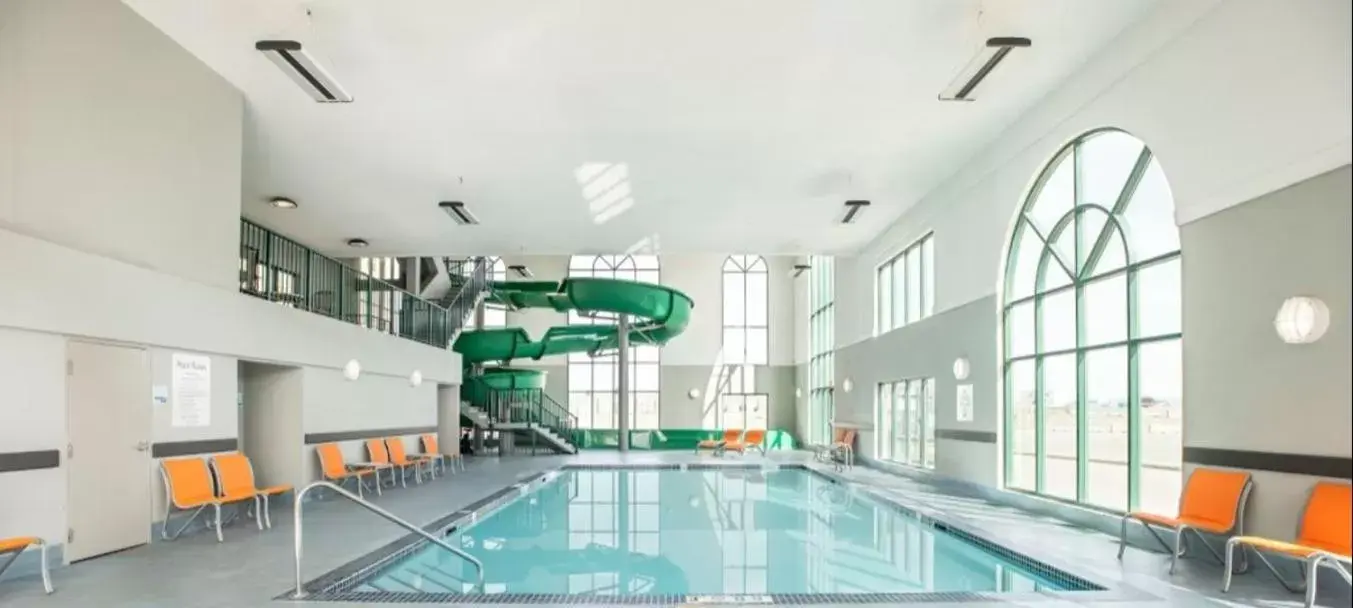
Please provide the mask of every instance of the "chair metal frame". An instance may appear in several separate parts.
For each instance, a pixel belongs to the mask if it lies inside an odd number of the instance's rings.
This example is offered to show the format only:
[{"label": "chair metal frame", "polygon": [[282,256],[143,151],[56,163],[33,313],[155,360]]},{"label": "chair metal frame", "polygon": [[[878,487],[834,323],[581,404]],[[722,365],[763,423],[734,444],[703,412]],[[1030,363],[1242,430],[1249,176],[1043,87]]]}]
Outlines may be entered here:
[{"label": "chair metal frame", "polygon": [[11,555],[0,562],[0,577],[12,566],[23,552],[29,547],[35,546],[39,548],[41,561],[40,568],[44,589],[47,594],[52,594],[54,590],[50,575],[50,569],[48,563],[48,544],[41,538],[34,537],[27,545],[19,547],[13,550]]},{"label": "chair metal frame", "polygon": [[[172,484],[164,465],[166,459],[161,461],[159,469],[164,484],[166,497],[165,512],[161,528],[161,536],[163,540],[173,540],[178,538],[197,518],[207,506],[213,507],[214,513],[214,526],[218,542],[223,542],[221,507],[226,504],[236,504],[244,501],[244,499],[223,503],[218,495],[211,501],[196,506],[182,507],[176,503],[173,495]],[[172,535],[169,531],[169,517],[176,507],[181,512],[192,510],[192,514]],[[254,517],[259,530],[263,530],[263,523],[261,513],[261,503],[258,496],[254,495],[252,499],[254,503]],[[213,487],[213,494],[220,491],[215,479],[208,479]],[[210,463],[205,463],[210,478],[213,472]],[[193,458],[203,460],[201,456]]]},{"label": "chair metal frame", "polygon": [[[258,478],[251,459],[242,453],[238,453],[245,459],[253,485],[253,489],[257,499],[261,501],[262,525],[261,529],[272,529],[270,515],[270,494],[263,492],[258,486]],[[220,471],[217,465],[217,455],[211,456],[208,460],[209,467],[216,480],[218,490],[224,488]]]},{"label": "chair metal frame", "polygon": [[317,446],[315,452],[320,461],[320,474],[325,480],[341,487],[342,483],[350,479],[355,480],[356,489],[359,497],[363,497],[363,491],[365,484],[363,478],[368,470],[373,475],[375,488],[378,496],[383,496],[380,480],[380,467],[367,467],[359,465],[349,464],[342,460],[341,448],[339,452],[340,464],[349,474],[343,477],[330,479],[325,472],[325,459],[324,452]]}]

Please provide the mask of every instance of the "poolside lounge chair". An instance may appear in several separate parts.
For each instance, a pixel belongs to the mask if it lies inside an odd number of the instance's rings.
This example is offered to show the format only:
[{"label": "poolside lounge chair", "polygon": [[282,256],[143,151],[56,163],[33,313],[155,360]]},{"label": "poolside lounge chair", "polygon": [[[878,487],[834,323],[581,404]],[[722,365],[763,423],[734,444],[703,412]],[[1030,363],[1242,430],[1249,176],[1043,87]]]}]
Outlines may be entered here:
[{"label": "poolside lounge chair", "polygon": [[50,595],[54,591],[50,576],[47,555],[47,544],[39,537],[15,537],[13,538],[0,538],[0,577],[16,561],[21,553],[29,547],[37,547],[40,551],[41,564],[40,566],[45,592]]},{"label": "poolside lounge chair", "polygon": [[411,455],[407,451],[402,437],[387,437],[386,442],[390,459],[393,464],[402,468],[410,466],[414,467],[416,480],[421,483],[421,471],[424,466],[428,467],[430,476],[435,479],[434,459],[427,455]]},{"label": "poolside lounge chair", "polygon": [[399,480],[402,487],[407,487],[407,474],[412,466],[417,483],[421,483],[421,475],[419,469],[420,464],[412,461],[406,461],[402,463],[394,462],[391,458],[385,439],[381,438],[375,438],[364,441],[371,464],[379,468],[399,469]]},{"label": "poolside lounge chair", "polygon": [[834,464],[839,468],[843,466],[854,466],[854,456],[853,447],[857,431],[852,428],[834,428],[832,444],[826,446],[818,445],[812,446],[817,460]]},{"label": "poolside lounge chair", "polygon": [[457,468],[464,471],[464,464],[460,454],[445,454],[440,451],[439,446],[438,438],[436,434],[429,433],[421,436],[424,453],[418,455],[435,457],[441,462],[444,473],[446,470],[446,463],[449,459],[452,463],[451,471],[454,473]]},{"label": "poolside lounge chair", "polygon": [[[1232,577],[1230,564],[1238,547],[1243,554],[1246,547],[1252,548],[1260,560],[1287,589],[1293,592],[1305,591],[1305,606],[1314,606],[1317,587],[1317,576],[1320,565],[1331,566],[1346,581],[1353,585],[1353,575],[1350,571],[1353,537],[1353,487],[1345,483],[1319,482],[1313,487],[1302,515],[1296,539],[1291,543],[1254,536],[1236,536],[1227,541],[1226,548],[1227,571],[1224,580],[1223,591],[1229,591]],[[1274,553],[1303,561],[1303,582],[1292,582],[1282,577],[1264,553]]]},{"label": "poolside lounge chair", "polygon": [[[214,526],[218,542],[223,542],[221,511],[223,505],[252,501],[255,519],[259,529],[263,529],[260,497],[255,494],[217,496],[207,461],[200,457],[162,460],[160,469],[166,490],[166,504],[161,534],[166,541],[177,538],[197,517],[207,506],[214,509]],[[169,532],[169,516],[174,509],[182,511],[193,510],[192,514],[174,534]]]},{"label": "poolside lounge chair", "polygon": [[363,478],[370,476],[374,477],[375,485],[378,495],[382,494],[378,467],[362,465],[352,465],[345,463],[340,447],[337,443],[325,443],[317,446],[316,451],[321,463],[322,474],[325,480],[339,485],[348,480],[354,480],[359,497],[362,496],[365,483]]},{"label": "poolside lounge chair", "polygon": [[211,465],[215,472],[222,501],[237,497],[242,498],[249,495],[255,495],[261,499],[263,521],[264,527],[271,529],[270,512],[270,498],[293,490],[292,485],[279,485],[262,488],[257,488],[255,474],[250,459],[240,452],[214,455],[211,459]]},{"label": "poolside lounge chair", "polygon": [[727,429],[723,431],[721,439],[708,439],[699,441],[695,449],[697,455],[701,449],[713,450],[717,452],[723,448],[727,443],[739,441],[742,435],[742,429]]},{"label": "poolside lounge chair", "polygon": [[[1170,574],[1174,573],[1181,550],[1185,532],[1192,531],[1202,545],[1221,563],[1226,563],[1220,553],[1203,538],[1202,532],[1218,535],[1242,535],[1244,510],[1252,487],[1251,476],[1245,472],[1203,468],[1197,468],[1190,474],[1181,494],[1178,518],[1140,511],[1128,513],[1122,517],[1118,557],[1121,561],[1125,548],[1128,522],[1136,519],[1171,555]],[[1176,532],[1173,544],[1168,543],[1154,530],[1153,525]]]},{"label": "poolside lounge chair", "polygon": [[761,429],[750,429],[745,432],[740,440],[727,441],[722,449],[725,451],[736,451],[741,454],[745,454],[745,451],[749,448],[759,449],[764,456],[765,450],[764,444],[766,436],[766,431]]}]

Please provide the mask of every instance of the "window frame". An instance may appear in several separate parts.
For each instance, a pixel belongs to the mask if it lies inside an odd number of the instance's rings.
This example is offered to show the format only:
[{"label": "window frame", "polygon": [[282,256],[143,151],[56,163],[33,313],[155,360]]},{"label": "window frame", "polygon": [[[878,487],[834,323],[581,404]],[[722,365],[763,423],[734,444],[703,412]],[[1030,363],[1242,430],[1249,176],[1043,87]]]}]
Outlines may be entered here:
[{"label": "window frame", "polygon": [[[934,230],[930,229],[912,240],[874,267],[874,335],[877,336],[928,318],[934,314],[935,261]],[[909,264],[912,256],[916,256],[915,278],[911,277],[913,270]],[[883,283],[886,275],[888,284],[886,291]],[[917,293],[912,295],[913,286]]]},{"label": "window frame", "polygon": [[934,377],[912,377],[898,380],[880,382],[876,385],[874,396],[875,457],[879,460],[914,468],[931,470],[935,469],[936,429],[934,407],[936,384]]},{"label": "window frame", "polygon": [[[622,403],[629,408],[630,430],[659,429],[661,421],[661,352],[658,346],[638,345],[630,347],[629,368],[629,394],[623,400],[618,393],[618,358],[614,353],[593,357],[587,353],[572,353],[566,357],[566,375],[571,379],[575,366],[587,366],[590,386],[585,390],[578,390],[569,380],[567,408],[578,418],[580,428],[612,430],[616,428],[616,415]],[[638,281],[640,276],[651,276],[653,284],[660,282],[661,262],[658,256],[625,254],[613,255],[575,255],[570,258],[568,273],[570,277],[598,277]],[[596,426],[597,396],[611,394],[610,426]],[[577,311],[569,310],[568,325],[613,325],[614,319],[602,317],[590,318],[579,315]],[[611,377],[607,380],[613,388],[606,390],[597,390],[599,366],[612,368]],[[640,424],[640,402],[649,402],[653,405],[652,420]],[[575,408],[575,396],[586,394],[588,409],[585,419]],[[651,388],[638,386],[640,377],[653,377],[657,383]],[[639,373],[642,366],[648,374]]]}]

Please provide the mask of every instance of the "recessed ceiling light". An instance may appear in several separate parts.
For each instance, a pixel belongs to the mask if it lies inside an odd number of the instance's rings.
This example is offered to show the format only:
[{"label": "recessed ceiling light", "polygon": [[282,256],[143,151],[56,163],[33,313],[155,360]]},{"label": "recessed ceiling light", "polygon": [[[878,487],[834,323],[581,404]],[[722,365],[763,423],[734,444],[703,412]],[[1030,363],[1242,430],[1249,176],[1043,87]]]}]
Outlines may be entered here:
[{"label": "recessed ceiling light", "polygon": [[972,101],[974,89],[992,72],[1013,49],[1031,47],[1031,39],[1022,37],[996,37],[989,39],[972,60],[962,69],[954,80],[938,97],[943,101]]},{"label": "recessed ceiling light", "polygon": [[870,206],[870,201],[866,200],[849,200],[844,203],[846,209],[840,221],[844,224],[852,223],[858,214],[864,208]]},{"label": "recessed ceiling light", "polygon": [[272,207],[280,209],[294,209],[298,207],[298,205],[294,200],[283,197],[274,197],[269,200],[269,203]]},{"label": "recessed ceiling light", "polygon": [[293,40],[265,40],[256,42],[255,48],[281,69],[299,86],[316,101],[322,103],[345,103],[353,101],[352,97],[316,62],[304,51],[300,42]]},{"label": "recessed ceiling light", "polygon": [[459,201],[445,201],[438,204],[439,207],[460,225],[474,225],[480,223],[478,219],[471,213],[463,202]]},{"label": "recessed ceiling light", "polygon": [[527,266],[523,265],[512,265],[508,268],[520,277],[525,278],[529,278],[533,277],[533,274]]},{"label": "recessed ceiling light", "polygon": [[364,248],[368,246],[369,242],[363,239],[359,238],[353,238],[348,240],[346,244],[351,247],[356,248]]}]

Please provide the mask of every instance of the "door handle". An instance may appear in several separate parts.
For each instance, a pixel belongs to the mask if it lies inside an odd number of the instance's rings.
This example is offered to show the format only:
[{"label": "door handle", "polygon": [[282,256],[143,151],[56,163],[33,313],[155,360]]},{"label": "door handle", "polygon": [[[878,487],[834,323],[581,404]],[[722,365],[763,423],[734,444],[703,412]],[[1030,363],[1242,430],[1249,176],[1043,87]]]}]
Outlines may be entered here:
[{"label": "door handle", "polygon": [[136,450],[143,452],[147,451],[150,447],[150,442],[146,441],[141,441],[136,444]]}]

